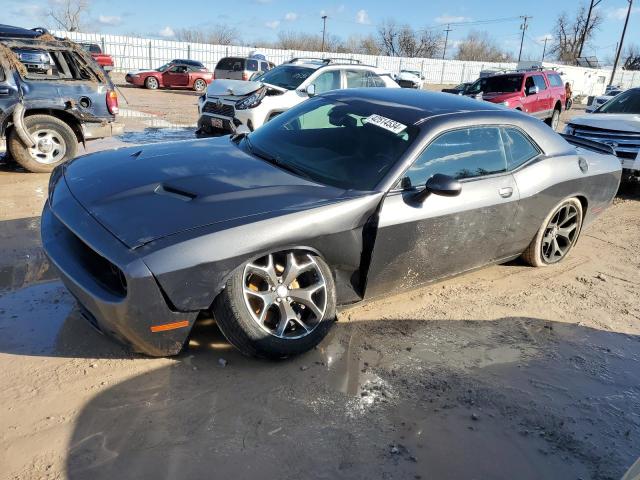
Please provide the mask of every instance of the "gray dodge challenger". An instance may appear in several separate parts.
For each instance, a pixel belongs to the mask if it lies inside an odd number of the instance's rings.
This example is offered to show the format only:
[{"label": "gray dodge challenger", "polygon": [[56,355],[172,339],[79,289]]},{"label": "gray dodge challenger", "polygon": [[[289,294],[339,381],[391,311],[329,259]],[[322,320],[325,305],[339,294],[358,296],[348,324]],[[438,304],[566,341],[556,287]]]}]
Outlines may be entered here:
[{"label": "gray dodge challenger", "polygon": [[620,182],[621,166],[609,147],[585,140],[564,138],[535,118],[495,105],[458,96],[401,89],[368,88],[337,91],[316,96],[275,118],[257,131],[216,138],[118,149],[80,157],[57,168],[52,174],[41,226],[44,249],[85,316],[98,329],[151,356],[175,355],[184,347],[197,316],[211,313],[228,341],[248,356],[279,358],[301,353],[317,345],[335,321],[337,307],[408,289],[477,268],[521,257],[534,267],[550,266],[566,258],[583,229],[611,203]]}]

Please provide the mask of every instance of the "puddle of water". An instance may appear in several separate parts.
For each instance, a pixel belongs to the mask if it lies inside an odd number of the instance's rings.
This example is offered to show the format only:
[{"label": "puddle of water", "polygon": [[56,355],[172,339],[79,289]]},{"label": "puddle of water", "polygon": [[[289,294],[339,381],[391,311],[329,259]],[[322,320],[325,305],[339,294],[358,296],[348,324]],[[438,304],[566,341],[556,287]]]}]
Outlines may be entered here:
[{"label": "puddle of water", "polygon": [[173,141],[195,139],[196,137],[194,128],[165,128],[149,127],[142,131],[135,131],[127,132],[117,137],[119,141],[129,144],[135,144],[139,145]]}]

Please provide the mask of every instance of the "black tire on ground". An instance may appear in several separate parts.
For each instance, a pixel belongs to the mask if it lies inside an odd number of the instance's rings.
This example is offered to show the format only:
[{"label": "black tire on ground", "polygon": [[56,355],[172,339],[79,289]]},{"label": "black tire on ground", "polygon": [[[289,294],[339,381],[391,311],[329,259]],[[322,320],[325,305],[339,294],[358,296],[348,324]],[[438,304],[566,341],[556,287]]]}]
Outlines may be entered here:
[{"label": "black tire on ground", "polygon": [[228,341],[238,349],[244,355],[261,358],[280,359],[301,354],[315,347],[326,335],[336,319],[336,306],[335,285],[332,274],[329,268],[321,258],[314,256],[313,258],[320,269],[326,285],[326,306],[323,317],[314,329],[303,338],[285,339],[277,337],[265,332],[252,317],[243,297],[244,269],[248,262],[239,267],[231,276],[222,292],[218,295],[213,305],[213,313],[219,328]]},{"label": "black tire on ground", "polygon": [[558,261],[562,261],[567,257],[571,250],[575,245],[581,232],[583,214],[582,203],[575,197],[564,200],[554,207],[545,219],[529,246],[522,255],[525,262],[534,267],[542,267],[551,265],[558,262],[550,262],[546,260],[543,255],[543,242],[545,233],[551,222],[561,209],[565,206],[570,206],[576,209],[577,214],[576,219],[575,234],[570,243],[566,252]]},{"label": "black tire on ground", "polygon": [[559,123],[560,111],[558,108],[555,108],[551,117],[546,119],[545,122],[548,125],[554,130],[556,130]]},{"label": "black tire on ground", "polygon": [[205,90],[207,85],[206,86],[206,82],[202,79],[197,79],[194,81],[193,88],[194,90],[198,92],[201,92]]},{"label": "black tire on ground", "polygon": [[17,163],[30,172],[39,173],[45,173],[50,172],[58,165],[75,157],[77,153],[78,143],[76,135],[70,126],[63,121],[55,117],[47,115],[32,115],[24,118],[24,125],[28,132],[32,135],[40,131],[49,131],[54,133],[58,146],[64,153],[59,160],[51,163],[45,163],[32,155],[29,149],[20,139],[15,129],[12,129],[8,137],[7,148],[11,156]]},{"label": "black tire on ground", "polygon": [[147,77],[144,82],[145,88],[152,90],[158,89],[159,85],[159,84],[158,80],[154,77]]}]

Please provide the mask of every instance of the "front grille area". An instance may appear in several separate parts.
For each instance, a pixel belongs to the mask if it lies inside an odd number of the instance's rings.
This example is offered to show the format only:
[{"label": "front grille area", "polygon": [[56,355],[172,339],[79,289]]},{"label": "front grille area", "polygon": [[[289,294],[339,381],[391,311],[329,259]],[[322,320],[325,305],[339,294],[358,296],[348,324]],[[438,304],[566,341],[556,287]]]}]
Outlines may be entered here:
[{"label": "front grille area", "polygon": [[398,80],[397,82],[400,87],[405,88],[414,88],[415,85],[413,81],[407,80]]},{"label": "front grille area", "polygon": [[104,290],[115,296],[125,298],[127,291],[127,284],[125,276],[121,269],[105,258],[100,255],[85,243],[63,224],[59,225],[67,231],[65,232],[71,247],[69,253],[74,256],[76,260]]},{"label": "front grille area", "polygon": [[226,117],[233,118],[235,114],[235,110],[233,106],[223,103],[219,104],[216,102],[211,102],[207,101],[203,108],[203,112],[206,113],[218,115]]},{"label": "front grille area", "polygon": [[626,132],[589,127],[577,126],[574,133],[575,136],[609,145],[613,147],[618,157],[628,159],[635,159],[640,149],[640,133]]}]

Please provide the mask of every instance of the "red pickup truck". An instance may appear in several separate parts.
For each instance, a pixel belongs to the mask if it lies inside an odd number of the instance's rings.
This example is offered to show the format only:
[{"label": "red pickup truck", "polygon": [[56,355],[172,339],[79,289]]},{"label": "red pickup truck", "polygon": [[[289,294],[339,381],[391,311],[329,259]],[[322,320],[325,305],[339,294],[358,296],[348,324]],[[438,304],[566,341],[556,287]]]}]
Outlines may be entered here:
[{"label": "red pickup truck", "polygon": [[555,71],[548,71],[533,70],[529,71],[519,71],[494,75],[478,79],[465,91],[465,95],[498,104],[528,113],[543,120],[555,130],[558,125],[560,114],[565,103],[566,96],[564,84],[559,74]]},{"label": "red pickup truck", "polygon": [[103,53],[101,48],[98,44],[90,43],[79,43],[83,48],[90,53],[94,60],[102,67],[105,72],[109,73],[114,68],[114,64],[113,59],[110,55]]}]

